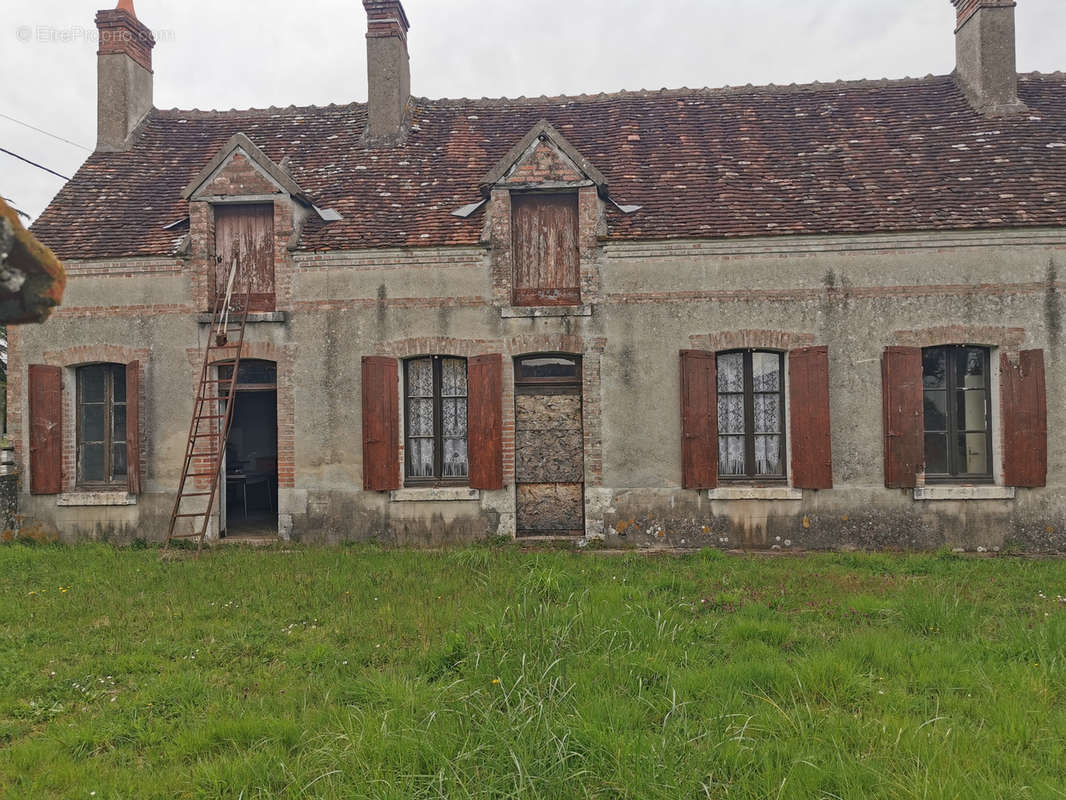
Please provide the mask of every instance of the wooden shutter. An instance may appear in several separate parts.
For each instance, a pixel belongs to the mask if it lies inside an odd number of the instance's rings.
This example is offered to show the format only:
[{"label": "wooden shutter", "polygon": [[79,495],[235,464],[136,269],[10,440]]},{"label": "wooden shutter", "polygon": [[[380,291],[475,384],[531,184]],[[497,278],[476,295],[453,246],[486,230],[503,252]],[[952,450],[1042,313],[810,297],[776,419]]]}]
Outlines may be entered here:
[{"label": "wooden shutter", "polygon": [[259,312],[274,311],[275,304],[273,204],[219,205],[214,208],[215,224],[216,268],[215,291],[224,296],[233,259],[238,259],[238,276],[234,283],[234,294],[239,297],[249,290],[249,310]]},{"label": "wooden shutter", "polygon": [[1012,364],[1005,353],[1001,355],[1001,407],[1004,477],[1006,485],[1021,487],[1041,487],[1046,485],[1047,461],[1047,434],[1044,354],[1042,350],[1029,350],[1020,352],[1018,363]]},{"label": "wooden shutter", "polygon": [[140,403],[141,366],[139,361],[132,361],[126,365],[125,377],[126,387],[126,438],[127,460],[127,481],[129,494],[140,494],[142,490],[141,484],[140,435],[139,425]]},{"label": "wooden shutter", "polygon": [[718,486],[718,452],[716,362],[714,352],[686,350],[681,352],[681,412],[682,434],[682,486],[688,489],[709,489]]},{"label": "wooden shutter", "polygon": [[62,492],[62,409],[61,396],[62,374],[60,367],[41,365],[30,365],[28,371],[29,389],[30,443],[30,490],[32,494],[56,494]]},{"label": "wooden shutter", "polygon": [[385,491],[400,488],[399,465],[399,403],[398,364],[395,359],[379,357],[362,357],[362,408],[364,489],[372,491]]},{"label": "wooden shutter", "polygon": [[828,347],[821,346],[796,349],[789,353],[789,383],[792,481],[794,487],[806,489],[828,489],[833,488],[831,446]]},{"label": "wooden shutter", "polygon": [[519,305],[570,305],[580,303],[578,228],[578,197],[576,193],[554,195],[538,194],[512,195],[512,254],[514,266],[514,304]]},{"label": "wooden shutter", "polygon": [[468,428],[469,484],[471,488],[490,490],[503,488],[502,417],[502,357],[498,354],[473,357],[468,362]]},{"label": "wooden shutter", "polygon": [[885,486],[891,488],[912,488],[916,486],[916,473],[924,469],[924,426],[922,364],[921,349],[908,347],[887,347],[882,356],[884,460]]}]

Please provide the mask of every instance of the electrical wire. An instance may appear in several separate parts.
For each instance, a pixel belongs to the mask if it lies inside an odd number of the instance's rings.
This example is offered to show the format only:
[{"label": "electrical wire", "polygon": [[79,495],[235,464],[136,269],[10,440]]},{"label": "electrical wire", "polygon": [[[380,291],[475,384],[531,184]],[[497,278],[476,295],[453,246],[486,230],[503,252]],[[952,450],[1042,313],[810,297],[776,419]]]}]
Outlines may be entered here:
[{"label": "electrical wire", "polygon": [[91,148],[30,124],[0,112],[0,117],[16,123],[30,129],[48,136],[57,140],[79,148],[91,152]]},{"label": "electrical wire", "polygon": [[22,156],[1,147],[0,148],[0,152],[4,153],[15,158],[31,165],[67,181],[71,180],[70,178],[40,164]]}]

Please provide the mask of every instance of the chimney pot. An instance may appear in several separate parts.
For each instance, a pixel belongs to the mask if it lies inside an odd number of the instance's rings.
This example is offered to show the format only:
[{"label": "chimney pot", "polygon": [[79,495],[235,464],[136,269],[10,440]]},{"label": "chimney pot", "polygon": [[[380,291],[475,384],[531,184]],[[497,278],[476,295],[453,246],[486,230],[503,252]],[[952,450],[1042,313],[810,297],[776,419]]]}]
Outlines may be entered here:
[{"label": "chimney pot", "polygon": [[1017,82],[1015,28],[1015,0],[950,0],[957,11],[956,32],[956,79],[971,105],[982,114],[996,116],[1023,112],[1028,109],[1017,97]]},{"label": "chimney pot", "polygon": [[410,73],[407,36],[410,25],[400,0],[362,0],[367,14],[368,116],[365,140],[369,146],[395,146],[404,142],[407,132],[407,108],[410,98]]},{"label": "chimney pot", "polygon": [[97,150],[118,151],[128,149],[130,136],[151,109],[153,104],[152,50],[156,42],[149,28],[138,20],[134,11],[132,0],[120,0],[116,8],[98,11],[95,19],[98,30],[98,131]]}]

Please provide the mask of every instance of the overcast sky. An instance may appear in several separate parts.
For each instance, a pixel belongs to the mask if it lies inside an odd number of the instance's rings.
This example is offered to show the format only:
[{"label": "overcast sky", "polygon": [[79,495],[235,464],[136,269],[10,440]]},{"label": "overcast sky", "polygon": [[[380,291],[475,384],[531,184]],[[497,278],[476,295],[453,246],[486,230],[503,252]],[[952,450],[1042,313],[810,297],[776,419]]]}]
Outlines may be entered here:
[{"label": "overcast sky", "polygon": [[[412,26],[409,39],[413,94],[430,97],[534,96],[620,90],[801,82],[946,74],[954,67],[954,8],[946,0],[455,0],[403,0]],[[153,53],[156,107],[219,109],[351,102],[366,99],[365,14],[358,0],[134,0],[138,17],[156,33],[157,45]],[[95,144],[96,68],[94,12],[101,4],[87,0],[4,0],[0,24],[0,112],[90,148]],[[1065,69],[1066,2],[1059,0],[1017,0],[1018,58],[1021,71]],[[71,176],[88,151],[56,140],[0,116],[0,146]],[[32,216],[40,214],[63,181],[0,153],[0,193]]]}]

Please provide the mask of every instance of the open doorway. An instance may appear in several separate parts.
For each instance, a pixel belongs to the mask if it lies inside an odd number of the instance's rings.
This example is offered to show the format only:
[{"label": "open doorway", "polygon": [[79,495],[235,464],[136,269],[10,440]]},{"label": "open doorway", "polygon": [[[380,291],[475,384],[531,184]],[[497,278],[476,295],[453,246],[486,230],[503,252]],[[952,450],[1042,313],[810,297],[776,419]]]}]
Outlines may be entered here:
[{"label": "open doorway", "polygon": [[[277,401],[276,368],[275,362],[256,360],[242,360],[239,365],[231,426],[225,449],[225,477],[220,505],[220,527],[224,537],[275,537],[277,533]],[[219,365],[218,378],[225,382],[232,374],[232,365]],[[222,383],[223,393],[229,385]]]}]

